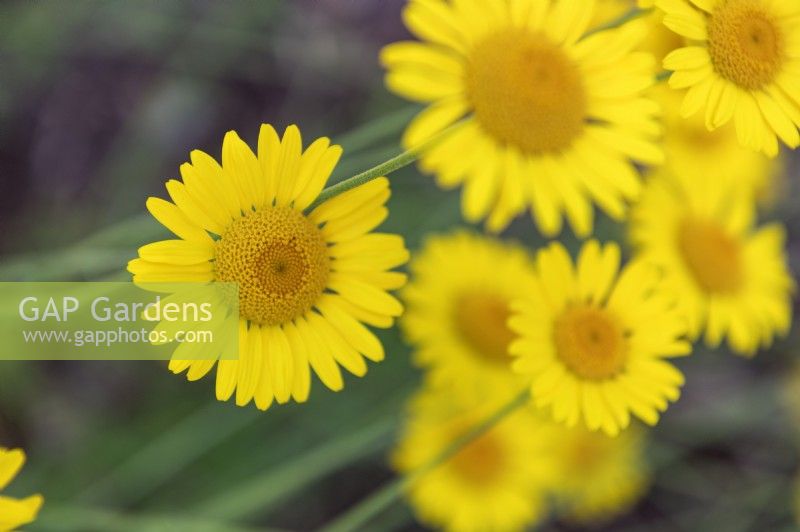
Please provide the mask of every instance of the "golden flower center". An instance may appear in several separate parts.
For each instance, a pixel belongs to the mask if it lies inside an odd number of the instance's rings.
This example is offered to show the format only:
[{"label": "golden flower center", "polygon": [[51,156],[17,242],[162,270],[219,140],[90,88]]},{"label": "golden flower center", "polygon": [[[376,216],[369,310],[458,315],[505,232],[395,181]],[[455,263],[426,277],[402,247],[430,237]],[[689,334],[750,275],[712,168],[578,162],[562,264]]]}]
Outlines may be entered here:
[{"label": "golden flower center", "polygon": [[468,444],[452,458],[450,464],[454,471],[466,482],[480,486],[491,482],[500,476],[506,463],[505,449],[495,433],[488,432]]},{"label": "golden flower center", "polygon": [[458,332],[461,336],[481,357],[490,362],[507,366],[511,360],[507,348],[516,335],[508,328],[507,321],[510,315],[508,300],[493,294],[477,292],[466,294],[458,299],[455,306],[455,324]]},{"label": "golden flower center", "polygon": [[708,27],[708,50],[715,69],[721,76],[741,87],[750,90],[760,89],[772,82],[780,70],[784,59],[784,40],[780,29],[770,15],[764,11],[761,0],[723,0],[715,9],[709,18]]},{"label": "golden flower center", "polygon": [[605,462],[612,441],[609,437],[602,433],[591,432],[578,429],[573,431],[573,438],[569,443],[566,455],[568,458],[567,464],[571,471],[577,474],[585,474],[594,470],[600,466]]},{"label": "golden flower center", "polygon": [[319,298],[326,286],[330,270],[330,262],[326,243],[318,227],[300,212],[286,206],[280,207],[266,207],[242,217],[231,224],[216,244],[215,263],[217,281],[239,283],[239,312],[242,317],[259,324],[275,325],[287,322],[307,312]]},{"label": "golden flower center", "polygon": [[570,306],[555,322],[554,339],[558,356],[573,373],[582,378],[592,380],[601,380],[614,377],[622,371],[626,363],[629,349],[626,332],[617,318],[606,309],[590,305]]},{"label": "golden flower center", "polygon": [[740,243],[730,236],[716,223],[700,219],[688,218],[681,223],[678,232],[678,247],[684,262],[698,284],[704,291],[714,294],[727,294],[734,293],[741,288],[743,280],[743,273]]},{"label": "golden flower center", "polygon": [[580,73],[573,61],[555,44],[543,35],[516,29],[510,29],[489,36],[477,44],[470,57],[466,75],[467,92],[479,124],[499,142],[509,144],[529,154],[556,152],[568,148],[583,130],[586,116],[586,96]]}]

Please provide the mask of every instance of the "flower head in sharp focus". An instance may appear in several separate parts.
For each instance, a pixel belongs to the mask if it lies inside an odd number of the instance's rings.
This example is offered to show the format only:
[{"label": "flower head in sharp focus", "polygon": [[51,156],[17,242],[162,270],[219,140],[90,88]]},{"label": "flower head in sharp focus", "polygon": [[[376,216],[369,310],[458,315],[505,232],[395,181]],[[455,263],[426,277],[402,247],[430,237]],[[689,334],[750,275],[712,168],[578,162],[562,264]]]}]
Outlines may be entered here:
[{"label": "flower head in sharp focus", "polygon": [[552,429],[552,435],[548,437],[549,452],[554,465],[554,477],[552,490],[558,514],[567,520],[583,523],[596,523],[606,521],[626,512],[643,496],[649,484],[650,473],[645,463],[644,454],[646,442],[645,432],[640,426],[633,426],[614,439],[602,433],[589,431],[579,427],[571,428],[560,426]]},{"label": "flower head in sharp focus", "polygon": [[665,12],[664,22],[666,26],[693,41],[691,45],[672,52],[664,61],[664,67],[674,72],[668,81],[674,89],[687,89],[681,112],[686,118],[705,108],[706,127],[713,130],[733,119],[740,143],[773,157],[779,153],[778,137],[792,149],[800,144],[800,3],[785,0],[664,0],[657,0],[656,5]]},{"label": "flower head in sharp focus", "polygon": [[[545,425],[528,409],[520,409],[508,415],[485,433],[464,446],[447,461],[413,480],[406,496],[420,521],[433,528],[459,532],[494,530],[509,532],[526,529],[537,522],[544,514],[544,486],[549,484],[552,468],[543,450],[546,443],[540,431]],[[425,386],[411,401],[408,419],[392,456],[392,464],[399,473],[408,474],[427,464],[442,451],[496,411],[502,403],[473,396],[469,398],[459,394],[452,394],[449,388]]]},{"label": "flower head in sharp focus", "polygon": [[697,115],[684,119],[680,114],[680,94],[665,87],[659,87],[653,94],[663,105],[665,130],[663,140],[667,156],[664,168],[669,172],[678,175],[691,176],[695,179],[721,181],[749,197],[756,197],[761,205],[767,206],[776,201],[783,167],[782,159],[771,159],[762,153],[752,150],[739,144],[733,124],[727,124],[712,131],[707,130],[703,117]]},{"label": "flower head in sharp focus", "polygon": [[630,412],[652,426],[657,423],[660,411],[666,410],[669,401],[677,400],[684,377],[666,358],[690,353],[691,345],[684,339],[685,325],[671,296],[661,289],[657,269],[637,260],[619,271],[620,248],[612,242],[603,246],[592,240],[583,245],[575,266],[565,248],[559,243],[554,243],[537,254],[537,289],[524,294],[514,304],[510,327],[521,337],[511,344],[510,353],[518,357],[512,368],[530,379],[532,395],[538,407],[551,407],[553,419],[572,427],[581,420],[591,430],[601,429],[609,435],[616,435],[630,424]]},{"label": "flower head in sharp focus", "polygon": [[[0,532],[15,530],[19,527],[30,523],[34,521],[44,501],[42,495],[34,495],[23,499],[15,499],[8,497],[0,496]],[[21,470],[25,462],[25,453],[19,449],[10,450],[0,447],[0,490],[6,488]]]},{"label": "flower head in sharp focus", "polygon": [[400,42],[385,46],[380,57],[388,70],[386,82],[389,89],[406,98],[431,104],[407,127],[403,142],[410,147],[419,146],[436,133],[464,116],[472,117],[421,154],[420,168],[435,174],[440,185],[447,188],[463,184],[462,211],[470,222],[486,218],[489,230],[499,231],[528,207],[541,231],[550,236],[560,232],[564,213],[577,234],[588,235],[593,227],[593,202],[615,219],[624,218],[627,201],[636,198],[640,190],[640,178],[632,160],[647,164],[661,164],[663,155],[655,140],[661,130],[656,118],[659,106],[641,94],[653,81],[654,61],[651,54],[633,51],[648,31],[645,23],[636,21],[582,38],[593,15],[594,0],[559,1],[529,0],[514,2],[411,0],[403,13],[406,25],[422,42]]},{"label": "flower head in sharp focus", "polygon": [[257,155],[232,131],[224,137],[221,165],[202,151],[192,151],[191,162],[181,166],[182,182],[170,180],[166,187],[174,203],[151,197],[146,204],[152,215],[180,238],[147,245],[139,249],[139,258],[128,264],[136,283],[233,281],[239,284],[239,360],[180,360],[174,356],[169,367],[175,373],[186,371],[188,380],[199,380],[217,364],[217,398],[227,401],[236,391],[236,403],[242,407],[253,400],[258,408],[267,409],[273,402],[306,401],[310,388],[310,367],[328,388],[338,391],[344,386],[339,366],[360,377],[368,370],[364,358],[378,362],[385,356],[381,343],[364,324],[382,328],[390,327],[403,308],[388,292],[405,284],[405,274],[387,271],[408,261],[408,253],[400,236],[370,232],[389,214],[384,205],[390,195],[387,178],[378,178],[327,200],[307,212],[324,187],[342,152],[338,146],[331,146],[327,138],[317,139],[303,152],[300,132],[296,126],[289,126],[281,139],[270,125],[261,126]]},{"label": "flower head in sharp focus", "polygon": [[429,370],[429,377],[437,384],[449,383],[455,387],[464,388],[467,394],[485,393],[487,378],[504,383],[501,388],[517,390],[520,378],[512,373],[508,347],[515,335],[507,326],[511,303],[518,293],[533,282],[533,261],[524,248],[492,238],[462,231],[453,234],[431,237],[411,262],[412,280],[401,294],[407,309],[400,323],[415,351],[415,363]]},{"label": "flower head in sharp focus", "polygon": [[773,224],[757,229],[754,225],[754,203],[751,197],[739,193],[731,183],[670,174],[659,174],[651,178],[640,202],[631,213],[630,228],[631,237],[642,258],[658,266],[664,273],[666,286],[676,295],[688,323],[690,336],[695,339],[705,330],[705,342],[712,347],[718,346],[725,336],[731,349],[740,354],[752,355],[761,347],[770,346],[776,334],[786,334],[791,324],[791,298],[793,282],[787,267],[783,246],[786,233],[781,225]]}]

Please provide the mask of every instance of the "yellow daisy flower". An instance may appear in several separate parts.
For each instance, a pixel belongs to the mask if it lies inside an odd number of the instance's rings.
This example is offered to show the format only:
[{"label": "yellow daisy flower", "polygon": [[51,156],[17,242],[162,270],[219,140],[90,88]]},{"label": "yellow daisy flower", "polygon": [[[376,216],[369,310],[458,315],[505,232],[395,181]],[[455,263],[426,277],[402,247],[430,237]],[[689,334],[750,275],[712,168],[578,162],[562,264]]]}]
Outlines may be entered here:
[{"label": "yellow daisy flower", "polygon": [[559,513],[569,520],[585,523],[595,523],[608,520],[626,512],[643,496],[649,484],[650,474],[644,462],[645,434],[639,426],[633,426],[614,439],[602,433],[588,431],[582,428],[557,427],[553,431],[547,442],[552,446],[549,452],[555,470],[552,490]]},{"label": "yellow daisy flower", "polygon": [[[344,387],[339,365],[359,377],[368,371],[364,358],[377,362],[385,358],[382,344],[364,324],[387,329],[403,311],[400,302],[386,292],[403,286],[406,275],[388,270],[407,262],[408,253],[400,236],[370,232],[389,214],[384,205],[390,195],[387,178],[378,178],[311,207],[324,187],[342,152],[339,146],[331,146],[327,138],[316,139],[304,152],[298,127],[289,126],[281,139],[270,125],[261,126],[257,156],[232,130],[224,137],[221,165],[204,152],[193,150],[190,162],[181,166],[183,181],[169,180],[167,190],[174,203],[150,197],[146,205],[155,218],[179,237],[139,248],[139,258],[128,264],[136,282],[237,282],[239,286],[239,359],[217,362],[216,397],[227,401],[236,391],[236,404],[242,406],[253,400],[259,409],[267,409],[273,402],[306,401],[310,388],[310,367],[327,387],[336,392]],[[214,367],[215,360],[179,360],[174,357],[168,368],[175,373],[186,371],[189,381],[200,379]]]},{"label": "yellow daisy flower", "polygon": [[[407,495],[414,512],[421,522],[433,528],[460,532],[494,530],[508,532],[523,530],[537,522],[544,513],[544,486],[552,474],[546,454],[542,452],[544,444],[539,428],[543,425],[529,409],[517,409],[481,436],[466,445],[446,462],[413,480]],[[469,399],[452,393],[448,388],[434,388],[426,387],[410,403],[410,415],[391,460],[394,467],[399,473],[408,474],[427,464],[453,442],[496,411],[503,404],[474,396]]]},{"label": "yellow daisy flower", "polygon": [[[15,499],[8,497],[0,496],[0,532],[15,530],[19,527],[30,523],[35,520],[44,500],[41,495],[34,495],[23,499]],[[10,450],[5,448],[0,448],[0,490],[4,489],[16,476],[24,465],[26,457],[24,452],[19,449]]]},{"label": "yellow daisy flower", "polygon": [[654,139],[659,133],[658,106],[641,93],[653,83],[653,59],[650,54],[632,51],[646,34],[646,25],[639,20],[583,38],[593,13],[594,0],[559,2],[548,0],[522,0],[514,2],[411,0],[403,13],[406,26],[423,42],[401,42],[388,45],[381,53],[382,63],[387,67],[386,84],[390,90],[408,99],[432,104],[407,127],[403,141],[408,148],[418,146],[444,128],[467,115],[473,117],[421,154],[420,168],[436,175],[439,185],[448,188],[463,184],[462,211],[469,222],[486,218],[489,230],[499,231],[528,207],[542,232],[551,236],[560,232],[564,213],[577,234],[588,235],[593,227],[593,201],[616,220],[625,217],[626,201],[637,198],[641,180],[631,159],[646,164],[661,164],[664,155]]},{"label": "yellow daisy flower", "polygon": [[779,152],[778,137],[789,147],[796,148],[800,142],[800,2],[782,0],[661,0],[655,4],[665,12],[664,25],[693,41],[692,45],[676,50],[665,58],[663,67],[674,72],[668,81],[674,89],[689,89],[683,101],[682,114],[688,117],[705,107],[705,123],[710,130],[734,120],[740,143],[774,158]]},{"label": "yellow daisy flower", "polygon": [[511,358],[507,349],[515,334],[507,326],[511,303],[520,291],[534,282],[531,258],[521,246],[466,232],[430,238],[411,264],[413,280],[403,291],[402,297],[406,305],[406,311],[400,323],[411,344],[415,346],[415,362],[426,369],[436,385],[444,383],[466,389],[467,394],[484,393],[486,379],[492,379],[505,383],[504,388],[515,387],[510,381],[521,380],[511,372]]},{"label": "yellow daisy flower", "polygon": [[573,427],[582,417],[589,430],[601,430],[614,436],[629,425],[631,413],[653,426],[670,402],[678,399],[684,376],[664,358],[690,354],[691,346],[682,337],[686,328],[670,296],[659,288],[659,276],[655,268],[638,261],[628,265],[619,272],[620,252],[617,244],[609,243],[602,247],[595,241],[588,241],[582,248],[575,267],[565,247],[555,242],[537,254],[537,287],[514,303],[510,326],[521,338],[511,343],[510,352],[517,357],[512,369],[530,378],[532,395],[538,407],[550,406],[555,420]]},{"label": "yellow daisy flower", "polygon": [[669,172],[679,175],[691,176],[695,179],[720,180],[730,182],[732,187],[751,197],[757,197],[762,204],[767,205],[774,200],[783,166],[781,159],[771,159],[762,153],[754,151],[741,145],[738,140],[733,124],[727,124],[712,131],[707,130],[703,117],[697,115],[684,119],[680,113],[680,94],[665,87],[660,87],[653,95],[663,104],[665,130],[663,140],[667,157],[665,165]]},{"label": "yellow daisy flower", "polygon": [[788,271],[783,250],[785,231],[779,224],[772,224],[759,229],[754,228],[754,204],[752,199],[736,193],[731,184],[724,181],[702,180],[689,176],[660,174],[650,180],[640,202],[631,213],[631,237],[642,258],[660,267],[665,275],[665,284],[678,298],[692,337],[696,338],[705,330],[705,339],[708,346],[716,347],[725,336],[731,349],[742,354],[753,355],[759,347],[771,345],[774,335],[787,333],[791,323],[791,295],[793,282]]}]

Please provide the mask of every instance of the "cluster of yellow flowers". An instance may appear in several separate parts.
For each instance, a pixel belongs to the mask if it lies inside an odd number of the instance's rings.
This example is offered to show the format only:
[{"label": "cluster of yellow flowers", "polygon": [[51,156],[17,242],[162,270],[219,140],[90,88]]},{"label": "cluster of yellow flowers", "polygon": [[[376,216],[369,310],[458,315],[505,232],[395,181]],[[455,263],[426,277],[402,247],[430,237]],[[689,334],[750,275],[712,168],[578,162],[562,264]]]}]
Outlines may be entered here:
[{"label": "cluster of yellow flowers", "polygon": [[[623,267],[619,245],[585,240],[574,261],[563,245],[555,241],[532,255],[520,245],[463,231],[431,238],[411,264],[412,282],[402,291],[407,308],[401,324],[415,351],[415,362],[427,372],[423,388],[410,404],[407,426],[393,458],[398,471],[411,473],[433,460],[445,446],[528,385],[533,407],[507,416],[411,487],[409,497],[419,518],[431,526],[453,530],[517,530],[541,521],[551,499],[559,516],[580,520],[606,519],[634,504],[649,484],[643,453],[646,430],[630,416],[654,426],[669,403],[678,399],[685,376],[667,359],[691,353],[691,342],[704,335],[707,346],[716,347],[725,339],[732,352],[750,356],[790,329],[792,281],[783,251],[784,229],[779,225],[756,226],[757,207],[769,208],[779,185],[778,137],[792,149],[800,143],[800,4],[763,0],[659,0],[655,10],[631,12],[632,2],[618,0],[498,2],[415,0],[403,12],[408,29],[421,41],[394,43],[382,51],[389,89],[409,99],[430,104],[408,127],[403,141],[410,147],[466,116],[470,120],[423,155],[420,165],[444,187],[463,185],[463,216],[470,221],[485,219],[488,231],[498,232],[527,207],[544,236],[558,236],[565,216],[578,238],[592,234],[594,206],[627,225],[632,256]],[[658,84],[661,61],[672,72],[668,88]],[[688,88],[682,104],[677,90]],[[705,106],[705,118],[694,117]]]},{"label": "cluster of yellow flowers", "polygon": [[[423,388],[411,402],[407,427],[392,460],[400,472],[413,472],[434,458],[445,446],[532,383],[533,404],[508,416],[414,485],[409,494],[420,518],[435,527],[456,530],[514,530],[539,521],[545,513],[547,497],[554,498],[562,515],[585,521],[608,517],[636,502],[647,483],[647,471],[643,463],[644,431],[635,425],[615,438],[592,429],[601,428],[614,435],[629,424],[629,410],[653,424],[668,400],[676,399],[683,376],[661,357],[689,353],[688,343],[676,337],[685,329],[665,298],[650,298],[654,280],[643,266],[627,267],[617,281],[620,253],[616,244],[585,243],[575,268],[562,245],[554,243],[532,259],[523,246],[464,231],[431,238],[412,264],[413,281],[402,292],[408,307],[401,324],[415,350],[415,363],[426,370]],[[552,405],[552,421],[543,406]]]},{"label": "cluster of yellow flowers", "polygon": [[[563,514],[581,520],[610,515],[635,502],[648,482],[642,455],[646,433],[632,416],[651,426],[678,396],[685,378],[669,359],[690,354],[691,343],[702,336],[712,348],[725,340],[732,351],[749,356],[789,329],[793,286],[783,251],[784,231],[780,225],[757,226],[757,206],[768,206],[777,185],[779,141],[794,149],[800,142],[800,3],[773,0],[655,0],[656,7],[619,0],[409,0],[402,18],[418,40],[391,44],[380,53],[390,91],[428,105],[408,126],[402,142],[443,188],[463,186],[462,216],[495,234],[528,209],[541,234],[552,239],[562,232],[564,218],[583,243],[574,256],[558,241],[531,253],[520,245],[466,231],[432,237],[411,263],[413,281],[401,292],[408,309],[400,322],[426,375],[393,460],[402,473],[417,470],[521,390],[530,389],[531,405],[510,413],[412,485],[409,496],[420,518],[433,526],[459,530],[515,530],[540,520],[551,498]],[[347,181],[341,186],[324,189],[342,151],[322,137],[304,149],[298,128],[290,125],[282,135],[264,124],[254,153],[233,131],[223,139],[221,164],[199,150],[181,168],[182,179],[165,185],[172,201],[150,198],[146,207],[177,238],[145,245],[128,267],[136,282],[227,281],[239,283],[239,359],[235,360],[171,360],[170,370],[197,381],[216,367],[216,397],[266,409],[274,403],[308,400],[312,373],[331,391],[343,389],[342,368],[359,377],[385,356],[381,343],[368,327],[389,328],[403,313],[403,304],[389,292],[406,286],[406,274],[392,270],[410,259],[401,236],[373,232],[388,215],[389,181],[384,177]],[[626,261],[618,243],[593,240],[595,206],[613,220],[627,224],[632,254]],[[669,74],[669,87],[658,86],[662,61]]]}]

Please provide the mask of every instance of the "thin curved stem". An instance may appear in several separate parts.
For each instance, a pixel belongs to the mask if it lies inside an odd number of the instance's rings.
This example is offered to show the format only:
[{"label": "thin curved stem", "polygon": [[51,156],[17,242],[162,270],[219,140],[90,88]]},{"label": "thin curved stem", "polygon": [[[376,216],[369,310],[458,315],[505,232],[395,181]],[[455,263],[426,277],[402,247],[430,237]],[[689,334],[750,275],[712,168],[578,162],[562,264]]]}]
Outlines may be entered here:
[{"label": "thin curved stem", "polygon": [[338,183],[323,190],[317,198],[310,206],[308,210],[312,210],[329,199],[368,182],[379,177],[387,175],[416,161],[419,152],[416,150],[408,150],[380,164],[354,176],[346,179]]},{"label": "thin curved stem", "polygon": [[441,131],[423,143],[365,171],[324,189],[313,203],[307,208],[309,212],[326,201],[342,193],[364,184],[379,177],[385,176],[416,161],[421,153],[439,143],[451,133],[465,124],[471,118],[466,118]]},{"label": "thin curved stem", "polygon": [[494,413],[452,442],[428,462],[405,476],[395,479],[321,529],[320,532],[349,532],[363,529],[368,522],[387,508],[393,503],[417,480],[451,458],[469,444],[494,427],[507,416],[529,402],[530,391],[526,389]]}]

